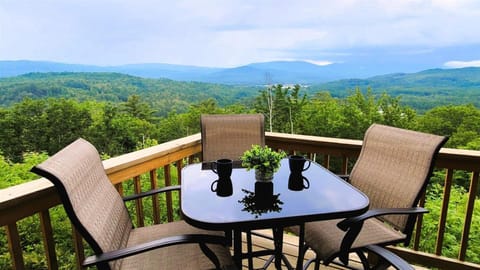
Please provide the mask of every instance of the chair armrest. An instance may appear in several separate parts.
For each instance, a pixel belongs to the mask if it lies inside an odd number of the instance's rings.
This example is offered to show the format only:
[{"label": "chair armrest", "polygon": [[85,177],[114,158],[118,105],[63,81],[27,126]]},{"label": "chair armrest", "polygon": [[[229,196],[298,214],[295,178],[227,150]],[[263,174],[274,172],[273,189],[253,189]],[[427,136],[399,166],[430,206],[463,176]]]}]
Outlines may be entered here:
[{"label": "chair armrest", "polygon": [[363,224],[365,220],[370,218],[384,215],[401,214],[421,214],[429,212],[427,209],[420,207],[414,207],[412,208],[386,208],[372,209],[361,215],[345,219],[338,223],[337,227],[346,232],[346,233],[341,243],[339,258],[345,265],[348,265],[348,254],[351,246],[363,227]]},{"label": "chair armrest", "polygon": [[345,219],[337,224],[337,227],[343,230],[343,231],[347,231],[350,227],[354,226],[354,224],[365,221],[367,219],[384,215],[391,215],[414,214],[421,214],[429,212],[427,209],[420,207],[414,207],[412,208],[385,208],[373,209],[369,210],[361,215]]},{"label": "chair armrest", "polygon": [[[197,243],[204,246],[208,249],[205,244],[218,244],[226,246],[227,242],[226,238],[223,236],[200,234],[186,234],[188,235],[183,235],[168,237],[129,247],[113,251],[107,252],[97,255],[90,256],[85,259],[82,265],[85,267],[94,266],[98,264],[105,263],[130,256],[149,251],[154,249],[166,247],[180,244],[193,243]],[[205,254],[205,252],[203,249],[205,247],[201,247]]]},{"label": "chair armrest", "polygon": [[179,185],[175,185],[173,186],[169,186],[157,189],[151,190],[137,194],[135,194],[123,197],[123,200],[124,202],[128,201],[145,197],[154,195],[160,193],[178,190],[180,190],[181,186]]},{"label": "chair armrest", "polygon": [[[390,265],[394,267],[395,269],[400,270],[414,270],[415,268],[410,265],[410,264],[394,253],[384,248],[377,245],[369,245],[365,247],[365,249],[378,255],[379,256]],[[387,264],[386,267],[388,266]]]}]

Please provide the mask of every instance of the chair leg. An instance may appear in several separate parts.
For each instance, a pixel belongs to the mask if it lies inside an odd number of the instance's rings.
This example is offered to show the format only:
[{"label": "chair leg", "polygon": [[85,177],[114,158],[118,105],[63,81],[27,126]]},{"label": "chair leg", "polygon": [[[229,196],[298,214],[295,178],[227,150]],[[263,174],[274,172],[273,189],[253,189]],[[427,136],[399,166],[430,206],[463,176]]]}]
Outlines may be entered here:
[{"label": "chair leg", "polygon": [[309,264],[315,263],[315,269],[319,270],[318,269],[319,267],[319,263],[320,261],[316,258],[312,259],[310,259],[304,264],[302,269],[304,270],[309,269],[307,268],[311,265]]},{"label": "chair leg", "polygon": [[359,257],[363,267],[363,269],[370,269],[370,264],[367,257],[365,255],[362,251],[356,251],[357,256]]},{"label": "chair leg", "polygon": [[[365,247],[365,249],[379,256],[379,262],[374,269],[386,269],[387,267],[392,266],[396,269],[403,270],[414,270],[414,267],[400,257],[394,253],[380,246],[374,245],[369,245]],[[378,264],[378,268],[377,267]]]},{"label": "chair leg", "polygon": [[320,260],[319,259],[315,259],[315,268],[313,269],[318,270],[319,270],[320,266]]},{"label": "chair leg", "polygon": [[210,260],[215,266],[216,268],[214,269],[221,269],[220,261],[219,260],[215,253],[209,248],[208,247],[205,243],[199,243],[200,247],[202,251]]}]

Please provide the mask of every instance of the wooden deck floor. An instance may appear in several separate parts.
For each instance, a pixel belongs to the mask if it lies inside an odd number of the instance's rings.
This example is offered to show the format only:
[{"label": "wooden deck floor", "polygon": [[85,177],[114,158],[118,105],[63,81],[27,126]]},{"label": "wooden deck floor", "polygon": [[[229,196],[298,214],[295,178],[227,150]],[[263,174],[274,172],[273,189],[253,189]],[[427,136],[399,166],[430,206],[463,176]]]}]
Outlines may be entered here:
[{"label": "wooden deck floor", "polygon": [[[291,264],[292,264],[294,267],[297,261],[298,243],[298,237],[290,234],[284,234],[283,252]],[[252,238],[253,246],[253,250],[273,249],[273,243],[271,240],[261,237],[253,235]],[[353,255],[351,255],[350,262],[349,266],[353,268],[348,268],[332,264],[327,267],[323,265],[320,266],[320,269],[362,269],[360,262],[360,260]],[[254,258],[253,263],[255,269],[263,269],[264,264],[269,258],[269,256]],[[307,251],[304,262],[314,257],[314,253],[311,251]],[[261,232],[262,234],[271,236],[272,235],[270,230],[262,230],[256,232]],[[244,253],[247,249],[246,244],[246,238],[243,234],[243,241],[244,245],[243,247]],[[248,269],[247,260],[243,260],[243,269]],[[268,270],[275,269],[273,263],[266,268]],[[428,268],[419,267],[415,266],[416,269],[421,270],[425,270]],[[314,265],[310,265],[309,269],[314,269]],[[388,269],[394,269],[392,266]]]}]

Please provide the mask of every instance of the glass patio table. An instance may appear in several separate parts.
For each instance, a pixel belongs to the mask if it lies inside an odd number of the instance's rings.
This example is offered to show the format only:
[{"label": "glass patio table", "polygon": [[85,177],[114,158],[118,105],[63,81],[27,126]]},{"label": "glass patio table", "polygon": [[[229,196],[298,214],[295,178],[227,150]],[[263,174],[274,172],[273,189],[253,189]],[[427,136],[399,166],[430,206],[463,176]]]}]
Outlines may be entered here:
[{"label": "glass patio table", "polygon": [[[232,192],[218,195],[213,191],[216,184],[211,184],[219,178],[209,167],[206,163],[201,163],[189,165],[182,169],[181,200],[181,209],[183,217],[187,223],[200,228],[211,230],[233,231],[233,242],[234,260],[240,267],[242,259],[266,254],[258,251],[251,254],[242,254],[241,232],[250,230],[272,228],[275,248],[272,252],[275,256],[275,265],[277,269],[281,269],[281,263],[284,262],[288,268],[293,268],[282,254],[283,229],[289,226],[302,225],[306,222],[330,219],[352,217],[366,212],[369,206],[369,201],[367,196],[319,164],[312,162],[310,167],[300,175],[291,175],[288,163],[288,157],[282,160],[280,168],[270,183],[263,183],[255,181],[255,174],[253,170],[248,171],[244,168],[234,168],[231,177]],[[300,257],[296,267],[301,267]],[[300,247],[303,243],[301,234]]]}]

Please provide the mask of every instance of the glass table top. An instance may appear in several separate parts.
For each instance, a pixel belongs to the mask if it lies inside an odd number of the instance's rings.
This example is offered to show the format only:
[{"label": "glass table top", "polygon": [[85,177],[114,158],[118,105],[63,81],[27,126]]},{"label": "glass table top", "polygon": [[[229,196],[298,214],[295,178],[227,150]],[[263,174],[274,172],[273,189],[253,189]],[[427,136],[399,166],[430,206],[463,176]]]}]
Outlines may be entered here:
[{"label": "glass table top", "polygon": [[219,183],[211,184],[219,178],[213,171],[201,163],[189,165],[182,169],[181,206],[183,215],[186,220],[193,225],[209,229],[222,229],[239,227],[244,228],[269,228],[274,225],[288,226],[310,221],[356,216],[368,210],[369,200],[363,193],[323,167],[313,162],[310,167],[299,176],[291,175],[287,159],[283,159],[279,170],[275,173],[271,184],[257,183],[253,169],[249,171],[243,168],[234,168],[231,177],[231,192],[224,193],[220,192],[221,197],[214,191]]}]

